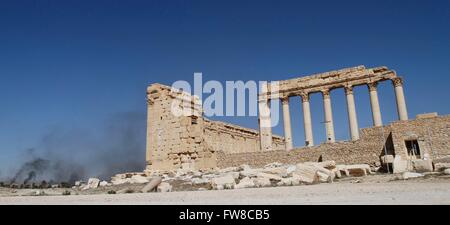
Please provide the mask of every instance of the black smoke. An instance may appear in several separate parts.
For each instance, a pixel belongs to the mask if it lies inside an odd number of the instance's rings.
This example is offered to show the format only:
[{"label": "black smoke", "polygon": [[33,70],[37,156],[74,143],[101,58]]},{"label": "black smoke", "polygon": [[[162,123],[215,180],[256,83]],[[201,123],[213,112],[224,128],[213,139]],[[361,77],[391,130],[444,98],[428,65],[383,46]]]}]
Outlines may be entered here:
[{"label": "black smoke", "polygon": [[146,120],[145,113],[137,112],[128,112],[124,113],[115,114],[105,121],[103,125],[94,129],[53,129],[42,137],[41,142],[35,147],[28,149],[23,152],[22,162],[9,177],[10,183],[25,183],[46,181],[53,182],[64,182],[73,183],[78,180],[85,180],[90,177],[97,177],[103,179],[107,179],[117,173],[136,171],[142,171],[145,167],[145,142]]}]

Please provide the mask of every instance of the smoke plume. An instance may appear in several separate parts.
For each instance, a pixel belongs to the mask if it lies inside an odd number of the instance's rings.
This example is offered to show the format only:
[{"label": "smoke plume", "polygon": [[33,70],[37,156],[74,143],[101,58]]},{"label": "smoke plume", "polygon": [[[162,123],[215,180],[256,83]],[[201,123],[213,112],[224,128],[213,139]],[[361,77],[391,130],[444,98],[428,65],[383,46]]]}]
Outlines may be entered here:
[{"label": "smoke plume", "polygon": [[55,129],[43,136],[41,142],[35,147],[25,150],[23,154],[22,162],[10,176],[9,181],[17,183],[41,182],[42,180],[53,182],[65,182],[72,183],[81,179],[85,180],[90,177],[97,177],[103,179],[109,179],[109,177],[117,173],[135,171],[142,171],[145,166],[145,140],[146,118],[145,113],[137,112],[129,112],[117,114],[106,120],[104,125],[95,130],[89,129],[74,129],[70,130],[60,129]]}]

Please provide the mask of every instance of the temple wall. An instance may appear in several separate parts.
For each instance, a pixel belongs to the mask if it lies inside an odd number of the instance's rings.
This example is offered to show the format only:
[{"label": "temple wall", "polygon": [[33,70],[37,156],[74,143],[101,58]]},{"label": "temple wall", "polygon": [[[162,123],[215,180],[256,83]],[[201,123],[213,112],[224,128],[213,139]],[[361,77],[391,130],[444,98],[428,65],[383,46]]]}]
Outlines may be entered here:
[{"label": "temple wall", "polygon": [[[204,139],[206,144],[216,151],[220,151],[228,154],[239,153],[244,153],[261,152],[259,132],[255,130],[242,127],[235,125],[222,122],[214,121],[205,121],[205,126]],[[284,139],[279,136],[273,136],[273,142],[274,149],[284,149]]]}]

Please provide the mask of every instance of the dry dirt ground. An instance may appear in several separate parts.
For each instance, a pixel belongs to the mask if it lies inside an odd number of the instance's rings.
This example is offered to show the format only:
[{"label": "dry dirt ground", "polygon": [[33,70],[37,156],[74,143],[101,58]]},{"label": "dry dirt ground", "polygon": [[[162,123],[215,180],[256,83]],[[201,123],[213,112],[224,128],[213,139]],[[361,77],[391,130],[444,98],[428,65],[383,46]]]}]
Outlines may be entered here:
[{"label": "dry dirt ground", "polygon": [[[408,180],[398,180],[392,175],[375,175],[362,178],[346,178],[330,184],[304,185],[300,186],[256,188],[214,191],[186,191],[163,193],[98,194],[99,192],[65,196],[52,194],[51,190],[47,190],[48,196],[11,196],[9,189],[0,189],[0,204],[229,204],[233,205],[238,204],[450,204],[450,176],[429,176]],[[53,190],[55,194],[59,190]]]}]

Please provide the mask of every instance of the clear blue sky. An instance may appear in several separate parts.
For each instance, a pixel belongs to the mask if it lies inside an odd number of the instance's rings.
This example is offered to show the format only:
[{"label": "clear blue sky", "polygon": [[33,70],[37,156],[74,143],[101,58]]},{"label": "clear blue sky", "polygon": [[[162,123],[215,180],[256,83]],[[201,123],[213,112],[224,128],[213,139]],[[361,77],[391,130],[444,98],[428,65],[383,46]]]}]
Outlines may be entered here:
[{"label": "clear blue sky", "polygon": [[[205,80],[277,80],[363,64],[369,67],[386,65],[405,78],[405,92],[410,118],[419,113],[435,111],[441,114],[449,114],[450,81],[450,1],[309,1],[170,1],[18,1],[0,2],[0,169],[12,165],[25,149],[40,146],[48,133],[60,132],[70,136],[74,133],[98,135],[107,120],[118,113],[129,112],[146,113],[145,93],[147,85],[154,82],[169,84],[181,79],[192,81],[193,72],[202,72]],[[349,139],[344,90],[336,90],[332,95],[336,134],[339,140]],[[392,84],[386,82],[378,87],[384,124],[397,118]],[[372,125],[367,87],[358,87],[355,91],[359,127],[367,127]],[[324,141],[323,113],[321,95],[312,95],[312,108],[315,143]],[[303,129],[300,99],[294,98],[290,107],[294,132],[294,145],[303,146]],[[257,118],[215,118],[257,129]],[[59,149],[60,154],[75,154],[88,138],[84,137],[64,144],[76,147]],[[276,134],[283,134],[282,125],[273,129]],[[146,138],[142,135],[137,139],[143,143]],[[143,122],[139,129],[146,129]]]}]

